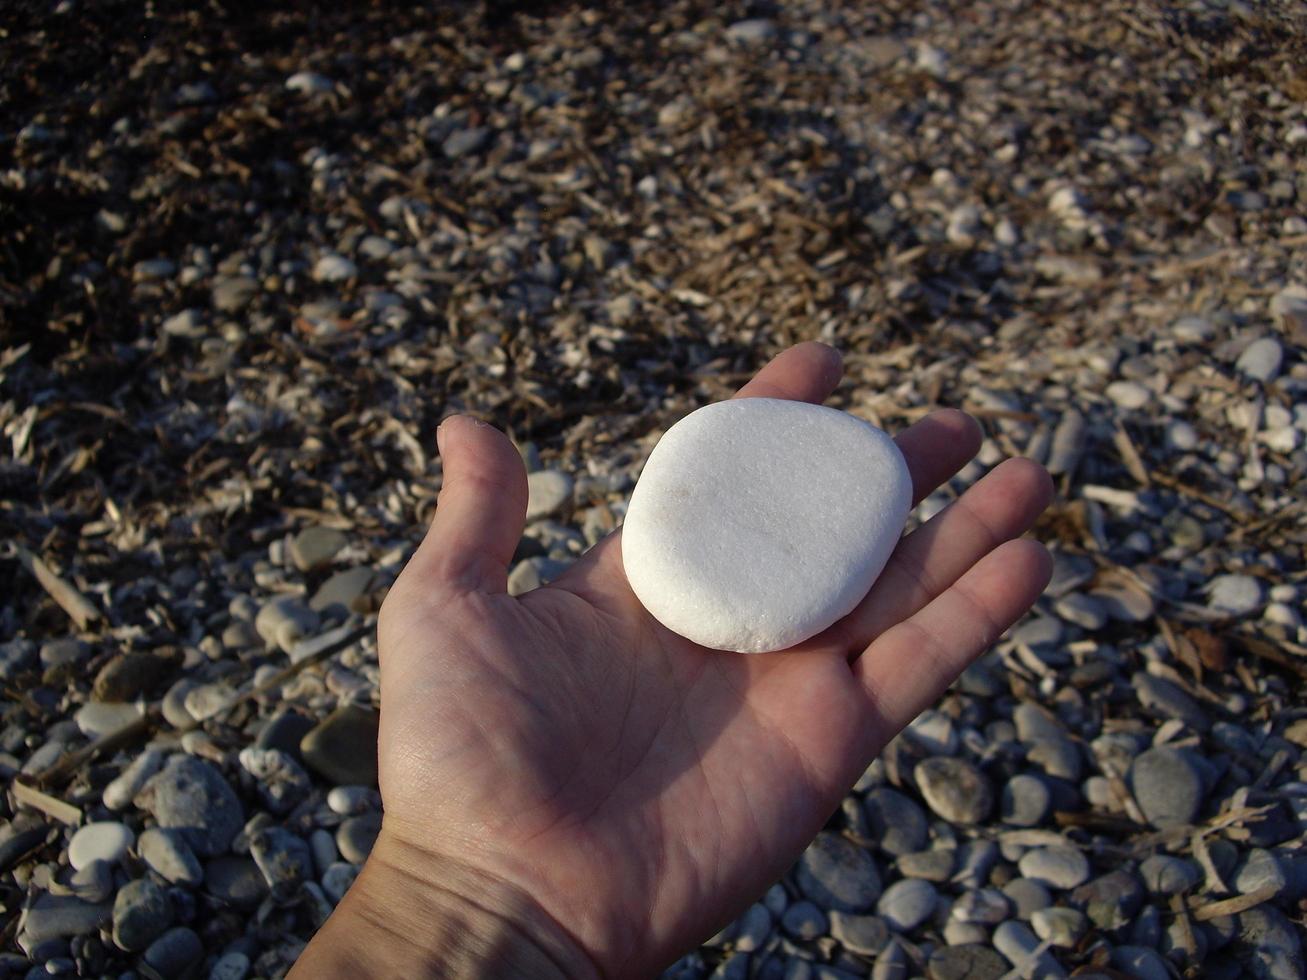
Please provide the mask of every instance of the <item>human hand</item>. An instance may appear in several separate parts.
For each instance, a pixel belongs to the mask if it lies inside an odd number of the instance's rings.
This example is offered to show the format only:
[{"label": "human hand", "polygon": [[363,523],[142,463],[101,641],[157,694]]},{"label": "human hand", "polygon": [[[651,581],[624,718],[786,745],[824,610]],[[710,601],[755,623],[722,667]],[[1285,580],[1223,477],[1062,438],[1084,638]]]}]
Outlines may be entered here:
[{"label": "human hand", "polygon": [[[740,655],[700,647],[664,628],[643,609],[626,582],[617,531],[549,586],[513,598],[506,592],[507,567],[523,530],[527,491],[521,458],[504,434],[469,417],[446,419],[437,434],[446,474],[432,528],[385,600],[379,630],[382,717],[379,754],[385,824],[364,874],[298,964],[307,976],[327,966],[345,938],[374,955],[360,965],[386,974],[381,958],[434,974],[650,976],[728,922],[792,864],[881,748],[1031,605],[1050,578],[1050,557],[1039,543],[1019,539],[1050,500],[1051,484],[1043,469],[1025,460],[1005,461],[941,513],[903,539],[873,589],[853,613],[820,635],[784,653]],[[898,435],[918,501],[967,462],[979,447],[980,429],[967,415],[945,409]],[[773,359],[738,395],[822,401],[840,378],[839,355],[820,344],[802,344]]]}]

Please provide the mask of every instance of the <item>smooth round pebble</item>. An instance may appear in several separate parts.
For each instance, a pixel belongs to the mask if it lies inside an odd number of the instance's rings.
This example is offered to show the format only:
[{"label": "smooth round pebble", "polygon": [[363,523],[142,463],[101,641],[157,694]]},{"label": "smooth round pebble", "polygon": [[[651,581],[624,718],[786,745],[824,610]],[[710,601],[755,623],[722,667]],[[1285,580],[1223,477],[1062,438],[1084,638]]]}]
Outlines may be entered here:
[{"label": "smooth round pebble", "polygon": [[935,980],[999,980],[1009,973],[1007,962],[995,951],[979,944],[941,946],[931,954],[928,964],[928,976]]},{"label": "smooth round pebble", "polygon": [[1022,827],[1033,827],[1043,822],[1051,807],[1051,795],[1045,783],[1037,777],[1025,774],[1018,774],[1010,779],[1004,787],[1001,796],[1001,814],[1003,822]]},{"label": "smooth round pebble", "polygon": [[1028,851],[1020,860],[1019,867],[1022,876],[1055,889],[1069,889],[1077,887],[1088,879],[1090,872],[1089,861],[1082,852],[1074,848],[1053,845]]},{"label": "smooth round pebble", "polygon": [[135,841],[135,834],[122,823],[107,821],[88,824],[81,828],[73,835],[68,848],[69,863],[76,870],[80,870],[98,859],[113,864],[122,858]]},{"label": "smooth round pebble", "polygon": [[861,912],[870,908],[881,894],[881,880],[871,854],[843,836],[829,832],[821,832],[801,855],[796,874],[797,884],[803,893],[824,909],[846,912]]},{"label": "smooth round pebble", "polygon": [[924,879],[902,879],[889,886],[882,895],[877,905],[877,913],[893,929],[900,932],[909,932],[928,919],[934,912],[937,901],[937,892],[933,885]]},{"label": "smooth round pebble", "polygon": [[655,447],[632,495],[621,536],[623,561],[630,586],[647,610],[667,628],[707,647],[742,652],[778,651],[815,635],[851,611],[879,576],[901,533],[911,505],[911,479],[900,451],[888,435],[852,415],[827,407],[776,399],[746,397],[702,407],[673,426]]},{"label": "smooth round pebble", "polygon": [[914,771],[916,782],[928,806],[939,816],[952,823],[975,824],[982,822],[993,808],[993,791],[988,779],[973,763],[957,757],[932,757],[918,763]]}]

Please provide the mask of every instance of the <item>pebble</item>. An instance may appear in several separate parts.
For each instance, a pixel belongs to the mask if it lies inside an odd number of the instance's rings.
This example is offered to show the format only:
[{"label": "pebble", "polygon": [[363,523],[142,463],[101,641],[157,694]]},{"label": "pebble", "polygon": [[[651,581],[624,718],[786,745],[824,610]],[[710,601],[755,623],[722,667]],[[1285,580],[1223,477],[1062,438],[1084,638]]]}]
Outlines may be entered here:
[{"label": "pebble", "polygon": [[291,540],[289,551],[291,559],[298,570],[308,573],[326,567],[348,543],[348,537],[341,531],[331,527],[313,526],[301,530]]},{"label": "pebble", "polygon": [[1011,903],[1003,893],[993,888],[970,888],[962,893],[953,903],[950,909],[950,917],[956,921],[978,924],[993,925],[1005,920],[1011,914]]},{"label": "pebble", "polygon": [[213,307],[220,312],[232,314],[240,312],[249,305],[259,290],[258,284],[254,279],[244,276],[237,276],[218,280],[212,289],[211,300]]},{"label": "pebble", "polygon": [[313,829],[308,841],[313,860],[314,866],[320,874],[332,865],[339,862],[339,853],[335,840],[334,834],[322,827]]},{"label": "pebble", "polygon": [[533,521],[559,514],[572,499],[574,484],[571,476],[557,470],[546,469],[533,472],[528,475],[528,504],[526,516],[528,521]]},{"label": "pebble", "polygon": [[1205,316],[1194,314],[1190,314],[1179,317],[1172,325],[1172,332],[1176,339],[1182,343],[1195,344],[1203,344],[1214,338],[1216,334],[1215,325]]},{"label": "pebble", "polygon": [[1253,342],[1241,353],[1236,362],[1235,369],[1255,381],[1269,383],[1279,374],[1283,358],[1283,350],[1278,340],[1272,337],[1264,337]]},{"label": "pebble", "polygon": [[116,822],[96,822],[81,827],[72,837],[68,847],[68,859],[72,868],[80,870],[94,861],[103,861],[113,864],[121,860],[135,842],[135,834],[124,824]]},{"label": "pebble", "polygon": [[1112,949],[1110,960],[1112,965],[1129,976],[1138,980],[1171,980],[1172,975],[1163,959],[1154,949],[1142,946],[1122,945]]},{"label": "pebble", "polygon": [[727,37],[732,40],[744,44],[762,44],[775,38],[777,34],[777,27],[774,21],[764,18],[751,18],[732,23],[726,30]]},{"label": "pebble", "polygon": [[146,713],[142,704],[92,701],[85,704],[73,716],[79,730],[89,738],[95,739],[114,733],[140,719]]},{"label": "pebble", "polygon": [[895,863],[899,873],[906,877],[921,878],[929,881],[940,882],[947,880],[952,873],[956,857],[955,850],[950,848],[929,850],[900,855]]},{"label": "pebble", "polygon": [[1034,912],[1050,906],[1053,900],[1049,890],[1039,881],[1024,877],[1018,877],[1002,886],[1002,892],[1012,905],[1016,918],[1029,921]]},{"label": "pebble", "polygon": [[1131,790],[1146,819],[1159,829],[1192,823],[1197,816],[1205,795],[1204,783],[1201,771],[1186,752],[1170,747],[1158,747],[1146,751],[1138,756],[1131,765],[1129,775]]},{"label": "pebble", "polygon": [[1057,740],[1065,738],[1067,733],[1062,723],[1050,712],[1041,706],[1029,701],[1022,701],[1013,709],[1013,722],[1016,728],[1018,737],[1025,742],[1053,739]]},{"label": "pebble", "polygon": [[344,816],[354,816],[368,811],[381,809],[381,799],[377,790],[366,786],[351,786],[345,785],[333,787],[328,793],[326,799],[327,805],[334,813]]},{"label": "pebble", "polygon": [[950,917],[944,924],[941,935],[947,945],[954,946],[977,944],[988,944],[989,938],[989,930],[983,925],[963,922]]},{"label": "pebble", "polygon": [[110,659],[98,672],[92,686],[92,696],[97,702],[128,702],[150,692],[167,673],[172,665],[169,659],[148,651],[133,651],[119,654]]},{"label": "pebble", "polygon": [[953,755],[958,751],[959,737],[952,720],[942,712],[928,709],[911,722],[906,730],[911,739],[929,755]]},{"label": "pebble", "polygon": [[1083,908],[1089,919],[1102,930],[1114,930],[1130,923],[1144,905],[1145,891],[1133,874],[1122,868],[1096,878],[1073,890],[1069,898],[1073,904]]},{"label": "pebble", "polygon": [[1058,616],[1087,630],[1094,631],[1102,629],[1108,621],[1107,609],[1099,599],[1083,593],[1074,592],[1058,599],[1054,606],[1054,611]]},{"label": "pebble", "polygon": [[772,932],[773,920],[771,912],[762,903],[753,903],[737,922],[734,932],[734,942],[737,950],[743,952],[751,952],[760,948],[766,943]]},{"label": "pebble", "polygon": [[351,612],[364,612],[368,610],[372,593],[379,578],[374,570],[364,565],[335,572],[320,586],[309,601],[309,608],[322,615],[346,615]]},{"label": "pebble", "polygon": [[196,721],[202,721],[215,716],[228,708],[238,693],[231,685],[224,681],[200,684],[191,687],[186,691],[183,701],[186,715]]},{"label": "pebble", "polygon": [[1109,399],[1119,407],[1128,410],[1137,410],[1142,408],[1152,400],[1152,393],[1146,386],[1134,381],[1116,381],[1109,384],[1105,391]]},{"label": "pebble", "polygon": [[747,652],[778,651],[815,635],[852,610],[879,575],[899,537],[911,506],[911,480],[901,453],[888,435],[851,415],[828,407],[769,398],[749,398],[719,402],[697,410],[669,429],[655,447],[631,496],[621,538],[623,563],[631,587],[646,609],[669,629],[709,648]]},{"label": "pebble", "polygon": [[69,637],[48,641],[42,644],[39,653],[39,660],[42,666],[47,668],[70,664],[79,663],[89,657],[91,650],[89,646],[81,640]]},{"label": "pebble", "polygon": [[225,852],[243,825],[244,817],[240,801],[221,773],[211,763],[186,755],[173,755],[159,772],[148,780],[134,801],[137,806],[150,812],[161,827],[178,829],[188,844],[201,856],[217,855]]},{"label": "pebble", "polygon": [[90,903],[72,896],[63,896],[46,893],[38,896],[28,908],[18,942],[28,952],[38,944],[49,940],[68,938],[90,934],[111,922],[112,910],[110,903]]},{"label": "pebble", "polygon": [[190,691],[201,685],[195,679],[188,677],[183,677],[173,684],[163,698],[161,708],[164,719],[175,728],[183,728],[198,720],[191,714],[185,706],[185,700]]},{"label": "pebble", "polygon": [[70,893],[87,902],[97,904],[107,901],[113,896],[115,887],[114,876],[114,867],[107,861],[93,861],[76,871],[69,879],[68,888]]},{"label": "pebble", "polygon": [[877,904],[877,913],[891,929],[901,932],[910,932],[933,915],[937,901],[937,893],[933,885],[926,880],[909,878],[895,882],[885,889]]},{"label": "pebble", "polygon": [[856,915],[835,911],[829,913],[830,935],[850,952],[865,956],[873,956],[879,953],[889,941],[890,932],[885,920],[873,915]]},{"label": "pebble", "polygon": [[204,867],[204,891],[220,902],[241,910],[251,910],[257,907],[268,892],[267,882],[262,872],[253,860],[247,857],[225,856],[210,860]]},{"label": "pebble", "polygon": [[446,137],[442,143],[442,150],[447,158],[457,159],[480,151],[489,138],[490,134],[489,130],[483,127],[470,127],[456,130]]},{"label": "pebble", "polygon": [[931,980],[1000,980],[1008,974],[1008,965],[1000,954],[985,946],[977,944],[943,946],[936,949],[930,955],[927,967],[927,973]]},{"label": "pebble", "polygon": [[797,866],[796,881],[801,891],[824,909],[853,913],[866,911],[875,904],[882,891],[880,876],[870,853],[842,836],[829,832],[821,832],[803,853]]},{"label": "pebble", "polygon": [[203,882],[203,869],[198,859],[180,831],[154,827],[142,831],[136,851],[148,867],[166,881],[172,884],[194,887]]},{"label": "pebble", "polygon": [[1079,849],[1057,845],[1030,850],[1019,860],[1019,870],[1024,877],[1044,884],[1052,888],[1065,890],[1077,887],[1089,878],[1090,868],[1089,861]]},{"label": "pebble", "polygon": [[260,797],[273,814],[283,814],[299,803],[312,792],[312,784],[310,778],[303,768],[288,753],[275,749],[263,749],[251,746],[239,752],[239,760],[243,768],[257,779]]},{"label": "pebble", "polygon": [[1201,867],[1193,861],[1172,855],[1154,854],[1143,860],[1139,867],[1139,873],[1146,889],[1151,893],[1168,896],[1185,892],[1197,887],[1203,881],[1203,873]]},{"label": "pebble", "polygon": [[1208,600],[1208,607],[1214,611],[1234,616],[1249,615],[1259,610],[1264,602],[1264,591],[1261,582],[1251,576],[1243,574],[1225,574],[1215,577],[1207,588]]},{"label": "pebble", "polygon": [[974,824],[983,822],[993,808],[994,794],[989,781],[975,765],[965,759],[949,757],[933,757],[918,763],[914,770],[915,779],[925,801],[932,811],[951,823]]},{"label": "pebble", "polygon": [[1053,946],[1065,948],[1074,948],[1088,929],[1088,920],[1083,912],[1072,908],[1058,906],[1040,909],[1033,912],[1030,918],[1031,926],[1039,939],[1048,942]]},{"label": "pebble", "polygon": [[112,915],[113,927],[113,941],[121,950],[134,951],[145,949],[170,926],[173,920],[173,909],[167,893],[147,877],[129,882],[119,890],[114,902]]},{"label": "pebble", "polygon": [[1206,733],[1211,727],[1210,713],[1199,705],[1197,701],[1175,683],[1142,671],[1132,676],[1132,684],[1142,706],[1169,717],[1179,719],[1195,732]]},{"label": "pebble", "polygon": [[152,943],[146,950],[143,957],[143,961],[166,980],[182,977],[203,954],[203,946],[199,937],[192,929],[182,926],[167,931]]},{"label": "pebble", "polygon": [[225,953],[216,960],[208,976],[208,980],[245,980],[249,973],[251,962],[248,956],[238,950]]},{"label": "pebble", "polygon": [[1003,822],[1022,827],[1036,827],[1045,820],[1051,809],[1051,795],[1045,783],[1037,777],[1024,774],[1018,774],[1010,779],[1005,785],[1000,797],[1000,812]]},{"label": "pebble", "polygon": [[347,281],[356,277],[358,273],[357,264],[345,257],[331,252],[320,257],[315,264],[313,270],[313,278],[319,282],[334,283]]},{"label": "pebble", "polygon": [[381,815],[376,813],[369,813],[359,816],[348,818],[341,823],[336,835],[336,842],[342,856],[351,863],[360,864],[364,863],[371,851],[381,828]]},{"label": "pebble", "polygon": [[297,761],[301,759],[300,744],[303,738],[314,727],[315,721],[307,715],[292,709],[285,709],[274,715],[260,731],[255,743],[255,748],[267,750],[276,750],[284,753]]},{"label": "pebble", "polygon": [[1038,952],[1040,941],[1027,925],[1014,920],[1008,920],[996,926],[992,939],[994,947],[1015,967],[1021,970],[1021,976],[1034,980],[1050,980],[1067,976],[1066,972],[1047,951]]},{"label": "pebble", "polygon": [[781,927],[791,938],[802,941],[814,940],[826,934],[829,928],[829,921],[825,913],[810,901],[800,901],[790,905],[781,916]]},{"label": "pebble", "polygon": [[1282,913],[1271,905],[1264,904],[1238,914],[1238,941],[1245,951],[1245,956],[1253,976],[1261,980],[1301,980],[1303,973],[1303,953],[1301,937],[1297,929]]},{"label": "pebble", "polygon": [[338,708],[305,735],[300,744],[301,753],[307,766],[336,786],[375,786],[377,782],[377,744],[379,716],[375,709],[347,703]]},{"label": "pebble", "polygon": [[1267,888],[1274,889],[1269,899],[1274,901],[1287,892],[1289,888],[1289,873],[1285,865],[1275,853],[1263,848],[1255,848],[1249,852],[1235,874],[1233,884],[1236,892],[1245,895]]},{"label": "pebble", "polygon": [[288,654],[297,641],[317,630],[320,624],[320,616],[307,606],[300,597],[292,595],[281,595],[263,605],[255,620],[255,628],[269,650],[279,648]]},{"label": "pebble", "polygon": [[891,855],[899,856],[918,851],[927,843],[929,832],[927,817],[919,805],[905,795],[887,787],[878,787],[868,792],[863,801],[863,810],[869,826],[870,835],[882,850]]},{"label": "pebble", "polygon": [[300,884],[314,878],[313,860],[309,845],[300,837],[282,827],[265,827],[250,836],[250,853],[275,898],[284,900],[291,898]]}]

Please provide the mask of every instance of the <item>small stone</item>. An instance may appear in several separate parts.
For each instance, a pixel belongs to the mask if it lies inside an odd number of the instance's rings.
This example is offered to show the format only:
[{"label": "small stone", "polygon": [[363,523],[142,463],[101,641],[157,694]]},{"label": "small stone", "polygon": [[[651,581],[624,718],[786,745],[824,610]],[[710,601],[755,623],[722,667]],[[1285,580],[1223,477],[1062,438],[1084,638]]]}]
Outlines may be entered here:
[{"label": "small stone", "polygon": [[1062,618],[1090,631],[1100,630],[1106,625],[1108,618],[1107,611],[1102,602],[1092,596],[1081,593],[1071,593],[1056,601],[1053,611]]},{"label": "small stone", "polygon": [[870,835],[886,853],[897,856],[920,850],[928,840],[929,830],[927,818],[921,807],[905,795],[885,786],[869,791],[863,801],[863,809],[870,828]]},{"label": "small stone", "polygon": [[810,901],[799,901],[789,906],[781,917],[781,927],[791,938],[802,941],[812,941],[826,934],[829,928],[829,921],[825,913]]},{"label": "small stone", "polygon": [[41,645],[39,653],[39,659],[42,666],[47,668],[70,664],[79,663],[89,657],[91,650],[87,644],[75,638],[63,638],[49,641]]},{"label": "small stone", "polygon": [[1242,352],[1236,362],[1235,369],[1253,380],[1265,383],[1271,382],[1279,373],[1283,359],[1283,350],[1278,340],[1271,337],[1264,337],[1253,342]]},{"label": "small stone", "polygon": [[257,907],[268,892],[267,882],[262,872],[252,859],[244,857],[226,856],[209,861],[204,867],[204,890],[218,901],[240,910],[251,910]]},{"label": "small stone", "polygon": [[319,282],[333,283],[347,281],[356,277],[359,272],[354,262],[343,256],[331,252],[320,257],[315,264],[313,270],[313,278]]},{"label": "small stone", "polygon": [[192,686],[186,692],[184,698],[185,713],[194,720],[205,720],[215,716],[229,707],[238,692],[227,683],[224,681]]},{"label": "small stone", "polygon": [[1108,398],[1120,408],[1128,410],[1134,410],[1141,409],[1152,400],[1152,392],[1146,387],[1138,382],[1122,380],[1110,383],[1105,390]]},{"label": "small stone", "polygon": [[381,816],[375,812],[345,819],[341,824],[336,834],[336,842],[342,857],[354,864],[364,863],[372,849],[381,828]]},{"label": "small stone", "polygon": [[268,649],[279,648],[288,653],[293,645],[300,639],[313,633],[320,626],[320,618],[317,613],[304,604],[302,598],[292,595],[284,595],[271,600],[261,608],[255,620],[255,627]]},{"label": "small stone", "polygon": [[737,950],[741,952],[751,952],[760,948],[766,943],[772,932],[773,922],[770,911],[760,903],[753,903],[738,920],[734,935],[734,942]]},{"label": "small stone", "polygon": [[125,824],[114,822],[98,822],[85,825],[74,834],[68,846],[68,857],[70,865],[75,869],[82,869],[92,862],[99,860],[114,864],[121,860],[135,842],[135,834]]},{"label": "small stone", "polygon": [[275,898],[283,900],[290,898],[300,884],[313,879],[313,865],[311,852],[307,843],[299,836],[279,827],[265,827],[252,835],[250,841],[250,853]]},{"label": "small stone", "polygon": [[935,882],[945,882],[952,873],[956,855],[954,849],[936,849],[900,855],[896,863],[898,871],[905,877],[919,878]]},{"label": "small stone", "polygon": [[106,902],[113,897],[115,891],[114,868],[108,861],[93,861],[76,871],[70,876],[67,887],[69,893],[84,901],[95,904]]},{"label": "small stone", "polygon": [[165,678],[171,667],[171,661],[152,652],[136,651],[119,654],[109,660],[98,673],[93,684],[92,693],[95,700],[105,702],[128,702],[150,692]]},{"label": "small stone", "polygon": [[1084,913],[1072,908],[1060,907],[1048,907],[1035,911],[1031,916],[1031,924],[1038,938],[1054,946],[1064,948],[1074,948],[1088,929],[1088,921]]},{"label": "small stone", "polygon": [[1264,603],[1264,592],[1261,582],[1252,576],[1241,574],[1224,574],[1214,578],[1208,587],[1208,607],[1215,611],[1235,616],[1249,615],[1259,610]]},{"label": "small stone", "polygon": [[163,765],[166,755],[158,749],[147,748],[131,762],[123,772],[106,786],[102,796],[102,801],[107,808],[114,811],[126,809],[145,784]]},{"label": "small stone", "polygon": [[572,478],[566,474],[556,470],[539,470],[528,475],[528,497],[527,517],[528,521],[544,518],[559,513],[572,498],[574,484]]},{"label": "small stone", "polygon": [[1197,816],[1205,795],[1204,783],[1201,772],[1187,754],[1171,747],[1157,747],[1140,754],[1131,765],[1129,776],[1132,791],[1148,822],[1161,829],[1192,823]]},{"label": "small stone", "polygon": [[293,74],[287,78],[284,84],[286,89],[304,94],[312,94],[330,92],[335,87],[330,79],[316,72],[308,71],[301,71]]},{"label": "small stone", "polygon": [[1005,785],[1000,798],[1000,809],[1002,821],[1016,826],[1027,827],[1039,826],[1047,816],[1051,808],[1051,795],[1045,783],[1037,777],[1024,774],[1018,774],[1010,779]]},{"label": "small stone", "polygon": [[1011,904],[1003,893],[993,888],[967,889],[954,902],[950,909],[950,917],[956,921],[988,925],[996,924],[1007,918],[1011,911]]},{"label": "small stone", "polygon": [[1211,727],[1211,717],[1194,698],[1173,682],[1141,671],[1132,676],[1132,684],[1142,706],[1155,711],[1167,717],[1179,719],[1195,732],[1206,733]]},{"label": "small stone", "polygon": [[930,980],[1000,980],[1008,974],[1008,965],[1000,954],[985,946],[976,944],[940,946],[931,954],[927,966],[927,974]]},{"label": "small stone", "polygon": [[839,911],[832,911],[829,916],[831,936],[848,950],[858,955],[873,956],[879,953],[889,941],[890,931],[884,920],[876,916],[847,914]]},{"label": "small stone", "polygon": [[1145,887],[1150,893],[1167,896],[1188,891],[1198,886],[1203,881],[1203,872],[1199,865],[1187,859],[1169,855],[1157,854],[1147,858],[1139,865],[1139,873]]},{"label": "small stone", "polygon": [[647,610],[668,628],[709,648],[746,652],[779,651],[819,633],[852,610],[867,593],[899,539],[911,505],[911,480],[901,453],[887,434],[850,414],[823,406],[772,398],[726,400],[699,409],[675,424],[656,445],[632,494],[620,540],[624,567],[630,586]]},{"label": "small stone", "polygon": [[1001,890],[1012,904],[1016,918],[1028,921],[1034,912],[1052,905],[1052,897],[1047,888],[1040,882],[1029,878],[1018,877],[1004,885]]},{"label": "small stone", "polygon": [[1102,930],[1117,930],[1130,923],[1144,905],[1145,893],[1137,879],[1129,872],[1122,869],[1098,877],[1076,888],[1070,895],[1071,902],[1084,909],[1090,920]]},{"label": "small stone", "polygon": [[229,951],[216,960],[209,974],[208,980],[246,980],[251,966],[250,958],[245,954],[239,951]]},{"label": "small stone", "polygon": [[177,927],[166,932],[152,943],[146,950],[143,957],[143,961],[166,980],[175,980],[185,975],[189,969],[203,954],[203,945],[198,935],[188,927]]},{"label": "small stone", "polygon": [[381,809],[381,797],[375,788],[361,786],[336,786],[327,793],[327,805],[335,813],[345,816],[352,816]]},{"label": "small stone", "polygon": [[146,713],[142,704],[120,703],[105,703],[92,701],[79,708],[74,717],[75,723],[81,732],[91,738],[100,738],[111,734],[139,720]]},{"label": "small stone", "polygon": [[1301,980],[1303,957],[1302,942],[1298,930],[1279,910],[1266,904],[1238,913],[1238,944],[1242,958],[1256,980]]},{"label": "small stone", "polygon": [[196,339],[201,338],[205,335],[204,314],[200,309],[191,308],[182,311],[164,319],[161,324],[161,330],[167,335],[181,338]]},{"label": "small stone", "polygon": [[211,296],[212,306],[220,312],[231,314],[238,313],[251,303],[259,288],[258,284],[254,279],[244,276],[239,276],[220,280],[214,285]]},{"label": "small stone", "polygon": [[822,831],[805,851],[799,861],[796,878],[800,890],[823,908],[853,913],[867,911],[881,895],[881,881],[874,861],[869,852],[838,834]]},{"label": "small stone", "polygon": [[239,760],[243,768],[258,780],[259,794],[271,812],[277,814],[285,813],[305,798],[313,790],[310,777],[293,757],[285,752],[274,749],[263,749],[251,746],[241,750]]},{"label": "small stone", "polygon": [[993,945],[1012,965],[1022,970],[1022,976],[1037,980],[1066,977],[1066,973],[1051,955],[1046,952],[1037,952],[1041,943],[1028,926],[1015,920],[1008,920],[998,925],[993,934]]},{"label": "small stone", "polygon": [[762,44],[775,38],[777,34],[777,27],[774,21],[764,18],[751,18],[733,23],[726,29],[726,35],[730,40],[747,45]]},{"label": "small stone", "polygon": [[1172,975],[1161,956],[1153,949],[1147,947],[1131,945],[1125,945],[1114,948],[1111,953],[1111,964],[1129,976],[1138,980],[1171,980]]},{"label": "small stone", "polygon": [[887,887],[877,903],[877,912],[890,928],[900,932],[910,932],[933,915],[937,900],[936,890],[931,883],[922,879],[902,879]]},{"label": "small stone", "polygon": [[470,127],[455,130],[446,137],[442,143],[442,150],[449,159],[456,159],[479,152],[489,140],[490,130],[484,127]]},{"label": "small stone", "polygon": [[161,709],[165,720],[175,728],[183,728],[198,720],[185,708],[185,700],[191,690],[199,686],[198,682],[189,677],[182,677],[171,686],[162,701]]},{"label": "small stone", "polygon": [[1024,742],[1065,738],[1067,734],[1064,725],[1050,712],[1041,706],[1029,701],[1021,701],[1013,711],[1013,722],[1017,730],[1018,737]]},{"label": "small stone", "polygon": [[173,909],[167,893],[147,877],[130,882],[119,890],[113,906],[113,941],[121,950],[134,951],[144,949],[167,929],[173,920]]},{"label": "small stone", "polygon": [[299,746],[307,766],[337,786],[375,786],[377,782],[377,740],[379,721],[378,713],[373,709],[354,704],[340,706],[305,736]]},{"label": "small stone", "polygon": [[1195,344],[1203,344],[1213,339],[1216,334],[1215,325],[1205,316],[1194,314],[1190,314],[1179,317],[1172,325],[1172,332],[1176,339],[1182,343]]},{"label": "small stone", "polygon": [[169,883],[191,887],[198,886],[203,880],[203,868],[180,831],[155,827],[142,832],[137,847],[137,853],[149,868]]},{"label": "small stone", "polygon": [[951,718],[942,712],[928,709],[911,722],[907,730],[910,737],[926,754],[948,756],[956,753],[959,745],[959,736]]},{"label": "small stone", "polygon": [[1289,890],[1289,871],[1273,851],[1257,848],[1250,851],[1242,864],[1236,872],[1233,883],[1237,893],[1246,895],[1267,888],[1273,889],[1269,900],[1275,901]]},{"label": "small stone", "polygon": [[311,572],[327,566],[333,559],[348,543],[348,537],[341,531],[331,527],[313,526],[300,531],[291,539],[290,556],[295,566],[302,572]]},{"label": "small stone", "polygon": [[28,910],[18,940],[20,946],[29,951],[38,944],[55,939],[62,939],[91,934],[111,922],[112,910],[108,903],[93,904],[72,896],[64,896],[45,893],[36,898]]},{"label": "small stone", "polygon": [[1090,865],[1084,854],[1076,848],[1053,845],[1028,851],[1019,861],[1019,868],[1023,876],[1056,889],[1072,889],[1085,882],[1090,875]]},{"label": "small stone", "polygon": [[286,754],[296,761],[300,761],[300,744],[303,738],[315,726],[312,718],[296,710],[287,709],[277,713],[260,732],[255,743],[256,748],[277,750]]},{"label": "small stone", "polygon": [[985,820],[993,807],[993,791],[987,778],[974,764],[961,758],[945,757],[933,757],[918,763],[914,770],[915,779],[925,801],[932,811],[950,823],[977,824]]},{"label": "small stone", "polygon": [[175,755],[145,785],[134,801],[137,806],[150,812],[161,827],[178,829],[197,854],[208,856],[225,852],[245,821],[239,799],[218,770],[208,762],[186,755]]},{"label": "small stone", "polygon": [[370,596],[376,587],[378,577],[374,570],[364,565],[335,572],[321,585],[310,600],[309,609],[324,615],[368,612]]}]

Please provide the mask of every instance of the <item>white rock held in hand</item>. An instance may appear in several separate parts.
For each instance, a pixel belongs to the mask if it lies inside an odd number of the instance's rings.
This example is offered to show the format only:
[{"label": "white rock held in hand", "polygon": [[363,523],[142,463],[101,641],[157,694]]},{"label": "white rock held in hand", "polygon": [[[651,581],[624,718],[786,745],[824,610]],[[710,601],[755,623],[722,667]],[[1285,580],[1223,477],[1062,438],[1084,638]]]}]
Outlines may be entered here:
[{"label": "white rock held in hand", "polygon": [[911,479],[901,453],[888,435],[852,415],[831,408],[778,399],[746,398],[718,403],[698,410],[669,429],[651,455],[631,499],[622,534],[623,559],[628,580],[644,607],[667,628],[707,647],[744,652],[778,651],[814,636],[850,612],[864,596],[887,563],[911,507]]}]

